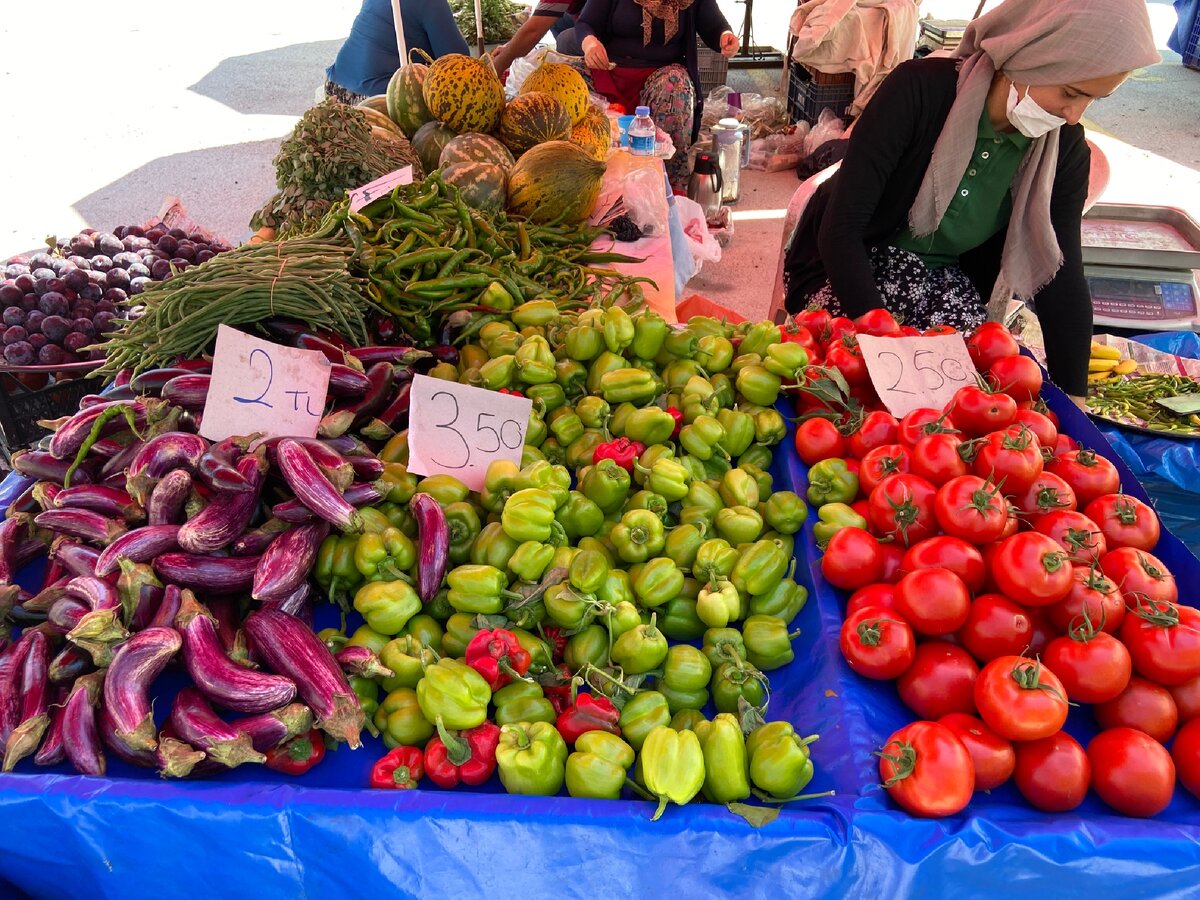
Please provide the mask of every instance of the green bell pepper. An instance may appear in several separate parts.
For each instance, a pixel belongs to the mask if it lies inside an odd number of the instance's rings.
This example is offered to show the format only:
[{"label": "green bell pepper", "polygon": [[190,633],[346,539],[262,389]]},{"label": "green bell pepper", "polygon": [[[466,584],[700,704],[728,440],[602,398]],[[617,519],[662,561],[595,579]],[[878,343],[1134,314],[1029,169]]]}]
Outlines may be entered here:
[{"label": "green bell pepper", "polygon": [[740,618],[741,610],[741,596],[732,582],[726,579],[718,579],[701,590],[696,605],[696,612],[701,621],[711,628],[723,628],[730,622]]},{"label": "green bell pepper", "polygon": [[657,557],[643,564],[636,575],[631,574],[634,593],[641,606],[645,608],[652,608],[664,605],[671,599],[678,595],[683,586],[684,574],[672,559],[665,557]]},{"label": "green bell pepper", "polygon": [[739,467],[756,466],[761,469],[769,469],[773,460],[773,454],[770,448],[759,445],[753,445],[744,453],[739,456],[737,462]]},{"label": "green bell pepper", "polygon": [[739,394],[750,403],[761,406],[772,406],[776,401],[782,385],[780,377],[760,365],[748,365],[738,371],[736,381],[736,388]]},{"label": "green bell pepper", "polygon": [[822,503],[817,512],[817,521],[813,527],[814,537],[819,547],[823,549],[835,533],[843,528],[852,527],[867,529],[868,525],[866,519],[853,509],[848,503],[841,502]]},{"label": "green bell pepper", "polygon": [[604,621],[609,633],[610,638],[613,642],[626,632],[643,624],[641,614],[636,606],[628,600],[622,600],[615,604],[610,605],[604,614]]},{"label": "green bell pepper", "polygon": [[556,376],[554,355],[547,340],[540,336],[534,336],[525,340],[515,355],[518,380],[527,385],[554,383]]},{"label": "green bell pepper", "polygon": [[539,448],[545,461],[555,465],[560,465],[566,462],[566,449],[554,437],[548,437],[540,444]]},{"label": "green bell pepper", "polygon": [[703,525],[689,524],[674,526],[667,532],[664,553],[678,568],[690,570],[694,564],[700,547],[704,543],[706,529]]},{"label": "green bell pepper", "polygon": [[834,458],[819,461],[810,468],[808,475],[809,485],[806,492],[807,500],[817,508],[829,503],[841,503],[848,504],[854,501],[859,492],[859,480],[858,475],[850,471],[845,460]]},{"label": "green bell pepper", "polygon": [[625,570],[613,568],[608,573],[604,583],[597,592],[597,597],[602,603],[615,607],[623,603],[633,604],[634,597],[631,579]]},{"label": "green bell pepper", "polygon": [[769,496],[761,509],[762,514],[767,526],[777,532],[790,535],[799,531],[808,517],[807,505],[798,495],[790,491],[776,491]]},{"label": "green bell pepper", "polygon": [[705,779],[704,756],[696,733],[691,731],[676,731],[665,724],[654,729],[645,739],[640,756],[641,770],[647,791],[659,799],[658,806],[651,821],[660,818],[670,801],[682,806],[693,799],[703,786]]},{"label": "green bell pepper", "polygon": [[744,506],[753,508],[758,506],[760,499],[759,487],[752,474],[741,468],[731,468],[721,479],[718,491],[721,499],[726,507]]},{"label": "green bell pepper", "polygon": [[546,542],[550,539],[555,523],[555,511],[557,507],[553,495],[539,488],[525,488],[514,493],[504,505],[501,515],[501,522],[504,532],[510,537],[519,542],[530,541]]},{"label": "green bell pepper", "polygon": [[755,541],[759,538],[763,530],[762,518],[755,509],[747,506],[734,506],[723,509],[716,514],[715,527],[717,534],[733,545]]},{"label": "green bell pepper", "polygon": [[573,470],[577,470],[593,463],[595,454],[596,448],[608,441],[609,437],[602,429],[587,428],[580,437],[575,440],[567,447],[564,459],[565,464]]},{"label": "green bell pepper", "polygon": [[624,358],[605,349],[591,362],[586,386],[588,395],[601,395],[601,381],[605,374],[625,369],[628,365]]},{"label": "green bell pepper", "polygon": [[411,688],[404,687],[391,691],[378,706],[373,719],[375,725],[389,749],[398,746],[424,746],[434,733],[434,725],[426,719],[419,704],[417,692]]},{"label": "green bell pepper", "polygon": [[722,663],[715,667],[710,688],[716,708],[719,712],[739,713],[739,699],[744,699],[752,707],[762,707],[766,699],[766,687],[764,675],[752,666],[733,661]]},{"label": "green bell pepper", "polygon": [[774,541],[759,540],[751,544],[746,550],[742,552],[731,576],[733,584],[741,594],[756,595],[768,593],[781,581],[788,570],[790,559]]},{"label": "green bell pepper", "polygon": [[745,659],[746,651],[743,636],[737,628],[710,628],[704,633],[703,638],[702,652],[706,655],[714,669],[726,662],[740,662]]},{"label": "green bell pepper", "polygon": [[554,499],[556,508],[565,503],[571,487],[571,474],[564,465],[538,461],[521,470],[519,487],[523,489],[538,489],[549,493]]},{"label": "green bell pepper", "polygon": [[403,581],[373,581],[359,588],[354,597],[353,605],[372,629],[381,634],[394,636],[400,632],[409,619],[421,611],[421,601],[412,586]]},{"label": "green bell pepper", "polygon": [[531,723],[536,722],[554,723],[557,715],[551,702],[545,697],[541,686],[535,683],[522,681],[515,681],[496,691],[491,699],[495,709],[493,720],[499,726],[521,722]]},{"label": "green bell pepper", "polygon": [[794,380],[800,378],[804,369],[809,365],[809,358],[807,352],[800,344],[792,342],[770,344],[766,349],[764,360],[764,366],[768,371],[785,379]]},{"label": "green bell pepper", "polygon": [[677,359],[668,364],[661,375],[669,391],[680,391],[690,378],[697,376],[703,377],[704,371],[696,361],[691,359]]},{"label": "green bell pepper", "polygon": [[715,522],[716,515],[725,505],[718,490],[703,480],[690,482],[688,489],[688,493],[682,501],[683,507],[696,507],[703,511],[705,519],[711,524]]},{"label": "green bell pepper", "polygon": [[748,601],[747,613],[750,617],[763,615],[776,617],[789,624],[803,608],[806,603],[808,595],[805,587],[788,578],[783,578],[773,589],[762,595],[751,596]]},{"label": "green bell pepper", "polygon": [[423,478],[418,482],[416,492],[428,494],[440,504],[444,506],[453,503],[466,500],[470,493],[470,489],[458,479],[450,475],[434,475]]},{"label": "green bell pepper", "polygon": [[675,430],[675,419],[666,411],[655,406],[632,410],[624,421],[624,436],[647,446],[662,443],[670,439]]},{"label": "green bell pepper", "polygon": [[609,655],[610,635],[606,628],[598,624],[592,624],[571,636],[568,640],[564,653],[564,660],[573,672],[580,672],[588,663],[600,669],[609,664]]},{"label": "green bell pepper", "polygon": [[586,390],[587,368],[581,362],[567,358],[557,360],[554,367],[555,375],[555,386],[565,397],[576,398],[582,397]]},{"label": "green bell pepper", "polygon": [[382,634],[364,624],[355,630],[344,643],[346,647],[366,647],[378,655],[391,638],[387,635]]},{"label": "green bell pepper", "polygon": [[556,625],[569,630],[581,629],[590,622],[595,613],[596,605],[595,595],[577,592],[569,583],[565,582],[548,587],[543,597],[543,602],[548,616]]},{"label": "green bell pepper", "polygon": [[413,568],[416,562],[416,549],[412,541],[398,529],[389,526],[383,532],[362,534],[358,539],[355,550],[355,565],[362,577],[369,581],[385,581],[399,580],[402,574]]},{"label": "green bell pepper", "polygon": [[406,466],[401,463],[385,463],[383,476],[375,482],[383,495],[383,500],[394,503],[407,503],[416,492],[418,481],[417,477],[408,471]]},{"label": "green bell pepper", "polygon": [[630,496],[624,505],[623,512],[638,509],[649,510],[661,519],[665,519],[669,513],[669,505],[665,497],[643,488]]},{"label": "green bell pepper", "polygon": [[438,656],[431,648],[423,646],[418,638],[411,635],[403,635],[393,639],[387,643],[379,654],[380,662],[394,673],[392,677],[384,678],[382,682],[383,689],[390,692],[400,688],[415,688],[423,676],[425,668],[434,664]]},{"label": "green bell pepper", "polygon": [[515,380],[517,369],[516,355],[511,354],[506,354],[489,359],[477,372],[483,388],[496,391],[502,388],[510,388]]},{"label": "green bell pepper", "polygon": [[694,690],[686,690],[674,688],[661,682],[656,682],[656,689],[666,698],[669,710],[673,715],[683,709],[691,709],[700,710],[709,703],[710,696],[706,687]]},{"label": "green bell pepper", "polygon": [[443,637],[443,648],[444,656],[455,658],[462,658],[465,654],[467,645],[481,629],[473,624],[476,618],[474,614],[457,612],[446,619],[445,631]]},{"label": "green bell pepper", "polygon": [[648,510],[632,510],[623,514],[618,524],[612,528],[611,537],[613,545],[621,559],[628,563],[644,562],[662,551],[665,545],[665,535],[662,521]]},{"label": "green bell pepper", "polygon": [[360,707],[368,725],[368,729],[375,728],[374,723],[374,718],[379,706],[379,695],[380,685],[371,678],[360,676],[349,676],[348,681],[357,698]]},{"label": "green bell pepper", "polygon": [[564,348],[569,358],[585,363],[594,359],[605,351],[604,335],[600,329],[588,324],[577,324],[569,329],[566,335]]},{"label": "green bell pepper", "polygon": [[538,635],[519,627],[509,626],[508,630],[516,637],[518,642],[531,656],[529,672],[531,674],[547,671],[554,668],[553,650],[548,643]]},{"label": "green bell pepper", "polygon": [[472,545],[470,558],[472,563],[491,566],[498,569],[505,569],[518,547],[522,543],[508,536],[499,522],[492,522],[484,526]]},{"label": "green bell pepper", "polygon": [[586,593],[597,593],[604,585],[607,579],[611,568],[609,562],[602,553],[594,550],[580,550],[571,561],[568,572],[568,577],[571,584],[576,590]]},{"label": "green bell pepper", "polygon": [[722,372],[730,366],[734,357],[734,349],[732,344],[727,338],[717,335],[703,335],[698,338],[696,344],[695,360],[707,371],[711,373]]},{"label": "green bell pepper", "polygon": [[[533,412],[537,412],[543,419],[555,411],[566,406],[568,401],[564,387],[556,383],[549,384],[538,384],[527,387],[524,393],[533,403]],[[531,442],[529,434],[527,429],[526,442]],[[541,443],[541,438],[533,443]]]},{"label": "green bell pepper", "polygon": [[668,643],[666,638],[656,626],[656,615],[652,614],[650,623],[639,625],[622,634],[613,643],[610,655],[612,661],[630,675],[642,674],[654,670],[665,660],[668,650]]},{"label": "green bell pepper", "polygon": [[531,541],[526,541],[519,546],[510,559],[507,567],[510,572],[522,581],[534,583],[538,582],[549,567],[554,557],[556,548],[550,545]]},{"label": "green bell pepper", "polygon": [[799,631],[788,633],[788,623],[783,619],[768,615],[754,615],[747,618],[742,625],[743,636],[747,654],[747,661],[753,666],[763,671],[768,671],[780,668],[791,662],[795,656],[791,641],[800,635]]},{"label": "green bell pepper", "polygon": [[634,318],[634,337],[630,347],[633,356],[639,359],[648,360],[653,360],[659,355],[670,330],[669,326],[663,317],[653,310],[647,310]]},{"label": "green bell pepper", "polygon": [[563,406],[548,414],[546,421],[551,433],[561,445],[568,446],[584,433],[584,424],[571,406]]},{"label": "green bell pepper", "polygon": [[609,403],[599,397],[591,396],[585,396],[576,403],[575,410],[581,421],[586,428],[604,429],[612,416],[612,409]]},{"label": "green bell pepper", "polygon": [[671,330],[666,337],[663,348],[669,355],[683,359],[691,359],[695,357],[697,349],[698,336],[685,326],[684,328]]},{"label": "green bell pepper", "polygon": [[646,475],[645,486],[648,490],[661,495],[670,502],[680,501],[687,496],[689,484],[692,479],[692,473],[681,463],[672,459],[659,457],[649,467],[640,459],[635,464],[636,469]]},{"label": "green bell pepper", "polygon": [[663,665],[663,672],[660,682],[676,690],[691,691],[706,689],[711,679],[712,667],[707,657],[698,648],[685,644],[671,646]]},{"label": "green bell pepper", "polygon": [[683,730],[695,731],[700,724],[708,721],[700,710],[688,708],[683,708],[674,714],[671,719],[670,726],[677,731],[685,731]]},{"label": "green bell pepper", "polygon": [[314,569],[314,578],[332,600],[349,596],[363,583],[363,577],[355,563],[355,555],[360,537],[353,535],[329,535],[319,547]]},{"label": "green bell pepper", "polygon": [[645,404],[654,398],[659,392],[658,384],[651,373],[642,369],[629,367],[606,372],[601,376],[599,393],[609,403],[631,402],[637,405]]},{"label": "green bell pepper", "polygon": [[773,409],[759,411],[754,417],[755,433],[755,439],[758,443],[769,446],[777,445],[787,436],[787,429],[786,422],[781,413]]},{"label": "green bell pepper", "polygon": [[575,557],[579,552],[579,548],[566,545],[557,547],[551,566],[552,569],[557,568],[568,570]]},{"label": "green bell pepper", "polygon": [[723,446],[731,456],[737,457],[744,453],[754,441],[755,437],[754,419],[746,413],[730,409],[720,409],[717,414],[717,420],[725,430],[726,436],[723,442]]},{"label": "green bell pepper", "polygon": [[776,721],[759,726],[746,740],[750,779],[757,788],[776,800],[786,800],[797,796],[811,782],[814,770],[808,746],[818,738],[815,734],[801,739],[787,721]]},{"label": "green bell pepper", "polygon": [[433,649],[439,655],[442,651],[442,641],[444,634],[444,630],[439,622],[429,614],[423,613],[410,618],[399,636],[414,636],[418,641],[419,645]]},{"label": "green bell pepper", "polygon": [[557,304],[552,300],[530,300],[518,306],[511,311],[510,318],[517,327],[523,329],[529,327],[543,327],[554,321],[559,315]]},{"label": "green bell pepper", "polygon": [[661,615],[657,622],[657,627],[672,641],[690,641],[701,637],[707,627],[699,618],[696,610],[697,602],[695,598],[680,594],[658,610]]},{"label": "green bell pepper", "polygon": [[666,699],[659,691],[640,691],[627,701],[622,709],[619,724],[624,738],[636,751],[641,751],[648,735],[656,728],[670,725],[671,715]]},{"label": "green bell pepper", "polygon": [[456,611],[474,614],[494,615],[502,611],[505,600],[520,596],[507,590],[508,579],[504,571],[490,566],[471,564],[465,564],[452,569],[447,575],[447,582],[450,588],[448,598],[450,604]]},{"label": "green bell pepper", "polygon": [[749,759],[744,735],[737,717],[727,713],[720,713],[712,720],[696,724],[695,730],[703,752],[705,767],[704,795],[711,802],[725,804],[747,799],[751,793],[749,778]]},{"label": "green bell pepper", "polygon": [[634,322],[625,310],[618,306],[611,306],[604,310],[602,320],[602,328],[607,349],[614,353],[619,353],[633,343],[636,332]]},{"label": "green bell pepper", "polygon": [[443,510],[447,523],[449,534],[449,561],[456,564],[464,562],[470,557],[470,552],[474,541],[481,531],[481,522],[474,506],[467,501],[458,501],[445,506]]},{"label": "green bell pepper", "polygon": [[604,513],[613,513],[621,509],[629,495],[631,480],[629,472],[613,459],[606,457],[584,471],[580,479],[580,488],[584,495],[597,504]]},{"label": "green bell pepper", "polygon": [[551,796],[559,792],[563,786],[568,749],[565,742],[552,723],[538,721],[533,723],[513,723],[502,726],[496,757],[500,779],[508,793],[518,795]]},{"label": "green bell pepper", "polygon": [[566,503],[558,509],[555,515],[556,519],[561,525],[569,541],[575,542],[583,537],[595,535],[600,529],[604,520],[604,511],[580,491],[571,491]]},{"label": "green bell pepper", "polygon": [[[479,331],[479,343],[485,350],[489,356],[500,355],[500,352],[493,352],[496,342],[502,338],[515,335],[519,337],[516,330],[510,322],[504,321],[494,321],[486,324]],[[516,348],[512,350],[505,349],[501,352],[513,352]]]},{"label": "green bell pepper", "polygon": [[782,334],[779,326],[766,320],[749,326],[743,336],[739,348],[741,353],[750,353],[765,355],[768,351],[769,347],[782,343]]},{"label": "green bell pepper", "polygon": [[619,736],[601,730],[584,732],[575,742],[575,751],[568,756],[565,766],[565,782],[568,793],[571,797],[618,800],[627,777],[627,770],[634,764],[635,754],[633,748]]},{"label": "green bell pepper", "polygon": [[713,538],[703,542],[699,548],[692,569],[696,577],[703,581],[714,581],[719,578],[730,578],[741,555],[723,538]]},{"label": "green bell pepper", "polygon": [[721,443],[725,437],[725,430],[717,418],[710,415],[700,415],[690,424],[683,427],[679,436],[680,445],[692,456],[701,460],[707,460],[716,455],[728,455]]},{"label": "green bell pepper", "polygon": [[471,667],[456,659],[443,658],[435,664],[426,668],[424,676],[418,684],[416,689],[419,706],[426,719],[436,723],[440,716],[448,729],[461,730],[475,727],[485,722],[488,705],[491,699],[491,691],[485,679]]},{"label": "green bell pepper", "polygon": [[485,474],[484,484],[480,494],[481,503],[489,512],[498,512],[510,496],[525,485],[522,479],[522,470],[513,462],[506,460],[497,460],[490,463]]}]

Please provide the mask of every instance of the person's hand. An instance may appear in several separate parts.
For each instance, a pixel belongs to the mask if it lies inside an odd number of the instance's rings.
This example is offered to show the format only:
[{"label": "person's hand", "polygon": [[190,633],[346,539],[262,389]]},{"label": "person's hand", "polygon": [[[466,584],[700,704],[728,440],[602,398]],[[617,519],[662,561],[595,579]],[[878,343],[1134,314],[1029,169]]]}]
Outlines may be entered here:
[{"label": "person's hand", "polygon": [[720,42],[720,51],[723,56],[728,57],[734,56],[738,51],[740,44],[737,36],[730,31],[726,31],[721,35]]},{"label": "person's hand", "polygon": [[583,41],[584,61],[586,66],[591,69],[608,70],[611,66],[605,47],[595,36],[589,36]]},{"label": "person's hand", "polygon": [[1087,405],[1086,398],[1081,396],[1073,395],[1068,395],[1069,399],[1078,407],[1086,413],[1088,408]]}]

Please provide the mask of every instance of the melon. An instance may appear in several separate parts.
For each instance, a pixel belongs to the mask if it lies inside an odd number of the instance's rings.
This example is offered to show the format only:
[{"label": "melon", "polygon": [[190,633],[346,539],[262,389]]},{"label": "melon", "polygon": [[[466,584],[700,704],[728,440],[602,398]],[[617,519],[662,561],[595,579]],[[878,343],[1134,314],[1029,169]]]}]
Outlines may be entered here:
[{"label": "melon", "polygon": [[509,174],[508,191],[508,209],[512,214],[524,217],[535,223],[558,221],[573,224],[581,222],[591,213],[599,194],[606,166],[569,141],[551,141],[532,147],[519,158]]},{"label": "melon", "polygon": [[461,54],[448,54],[437,59],[429,66],[422,89],[425,104],[432,115],[456,133],[477,132],[488,133],[496,128],[505,105],[503,87],[488,57],[475,58]]},{"label": "melon", "polygon": [[369,97],[360,102],[357,106],[363,109],[372,109],[386,116],[388,115],[387,98],[386,93]]},{"label": "melon", "polygon": [[448,165],[443,168],[442,175],[445,182],[457,188],[464,202],[471,208],[494,215],[505,207],[506,199],[507,172],[502,166],[486,162],[464,161]]},{"label": "melon", "polygon": [[579,71],[567,63],[543,61],[523,82],[520,93],[539,92],[549,94],[559,100],[567,110],[573,125],[578,123],[584,118],[589,106],[589,93],[587,85]]},{"label": "melon", "polygon": [[399,126],[385,114],[371,107],[365,107],[359,106],[360,110],[366,117],[369,124],[374,127],[389,131],[403,138],[403,134]]},{"label": "melon", "polygon": [[443,148],[440,160],[440,165],[445,166],[463,162],[481,162],[500,166],[507,172],[515,162],[513,155],[503,143],[492,136],[469,132],[455,137]]},{"label": "melon", "polygon": [[399,68],[390,80],[386,93],[386,113],[398,125],[405,136],[411,140],[419,128],[434,119],[425,102],[423,95],[423,86],[429,67],[421,63],[410,63]]},{"label": "melon", "polygon": [[580,147],[591,156],[601,162],[606,160],[612,142],[610,121],[607,116],[592,107],[588,112],[572,129],[569,140]]},{"label": "melon", "polygon": [[440,122],[432,121],[420,127],[411,140],[412,147],[425,171],[430,173],[438,168],[443,148],[456,136],[454,131]]},{"label": "melon", "polygon": [[546,142],[567,140],[573,124],[566,108],[559,100],[549,94],[538,92],[518,94],[505,108],[500,120],[498,134],[501,141],[518,157],[533,146]]}]

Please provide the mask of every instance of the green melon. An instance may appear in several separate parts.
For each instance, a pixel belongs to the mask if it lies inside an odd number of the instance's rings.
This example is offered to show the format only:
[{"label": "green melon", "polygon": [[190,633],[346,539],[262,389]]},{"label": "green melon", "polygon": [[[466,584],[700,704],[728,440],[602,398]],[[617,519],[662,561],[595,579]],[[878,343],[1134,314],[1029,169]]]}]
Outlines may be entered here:
[{"label": "green melon", "polygon": [[412,139],[420,127],[434,119],[425,102],[423,95],[423,86],[429,67],[420,63],[410,63],[397,70],[390,81],[385,95],[387,115],[398,125],[406,137]]},{"label": "green melon", "polygon": [[507,194],[507,178],[505,169],[501,166],[485,162],[465,161],[451,164],[443,168],[442,176],[446,183],[456,187],[467,205],[474,209],[492,214],[499,212],[505,206]]},{"label": "green melon", "polygon": [[533,147],[521,156],[509,174],[508,193],[508,210],[535,223],[543,223],[560,220],[568,224],[580,223],[591,213],[599,193],[606,166],[576,145],[566,141],[551,141]]},{"label": "green melon", "polygon": [[500,166],[507,172],[515,162],[513,155],[503,143],[492,136],[471,132],[454,137],[444,148],[439,162],[443,166],[466,162],[481,162]]},{"label": "green melon", "polygon": [[572,121],[566,107],[552,95],[540,92],[521,93],[508,103],[501,116],[498,135],[505,145],[517,156],[536,145],[550,141],[565,140],[570,136]]},{"label": "green melon", "polygon": [[411,140],[412,147],[426,172],[430,173],[438,168],[441,154],[443,149],[455,136],[455,132],[440,122],[432,121],[420,127]]}]

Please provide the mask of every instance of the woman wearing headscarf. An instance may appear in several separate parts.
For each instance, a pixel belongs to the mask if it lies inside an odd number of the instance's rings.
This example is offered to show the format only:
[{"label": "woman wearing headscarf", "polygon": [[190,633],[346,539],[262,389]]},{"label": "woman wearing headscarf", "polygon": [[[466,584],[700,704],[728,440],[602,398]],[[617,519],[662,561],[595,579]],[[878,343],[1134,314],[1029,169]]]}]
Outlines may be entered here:
[{"label": "woman wearing headscarf", "polygon": [[595,90],[632,113],[637,105],[647,105],[658,128],[670,136],[677,152],[666,165],[671,187],[682,191],[688,179],[688,148],[698,135],[703,97],[700,91],[697,46],[697,35],[710,48],[728,57],[737,53],[739,42],[714,0],[588,0],[576,21],[575,36],[580,42]]},{"label": "woman wearing headscarf", "polygon": [[1136,69],[1159,62],[1144,0],[1008,0],[969,25],[954,58],[929,58],[903,63],[885,80],[854,127],[839,171],[815,192],[800,221],[786,259],[788,310],[815,304],[852,317],[881,306],[919,328],[943,323],[967,330],[985,320],[988,300],[999,277],[1020,298],[1033,301],[1042,327],[1051,378],[1070,395],[1084,395],[1092,321],[1091,299],[1081,263],[1081,221],[1088,190],[1090,156],[1080,119],[1092,101],[1109,96]]}]

